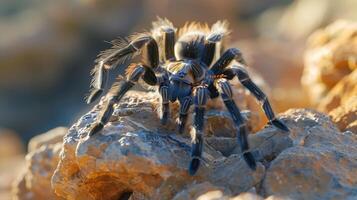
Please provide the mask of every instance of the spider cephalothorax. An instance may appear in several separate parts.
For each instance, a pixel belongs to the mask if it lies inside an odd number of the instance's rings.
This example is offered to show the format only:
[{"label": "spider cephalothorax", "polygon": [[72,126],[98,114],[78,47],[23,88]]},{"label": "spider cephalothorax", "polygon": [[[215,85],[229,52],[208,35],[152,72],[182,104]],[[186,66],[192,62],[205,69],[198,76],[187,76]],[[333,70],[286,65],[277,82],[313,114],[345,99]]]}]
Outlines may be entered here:
[{"label": "spider cephalothorax", "polygon": [[126,39],[119,39],[112,41],[113,47],[100,53],[93,71],[93,80],[87,102],[91,103],[101,95],[107,76],[107,71],[138,54],[143,51],[143,62],[130,64],[126,71],[126,79],[113,84],[109,92],[109,98],[98,117],[97,122],[91,126],[89,132],[90,136],[100,131],[109,120],[113,112],[113,105],[118,103],[125,93],[137,83],[140,78],[146,83],[152,86],[157,86],[160,96],[160,116],[162,124],[166,123],[170,113],[169,103],[178,101],[180,105],[178,121],[178,132],[183,133],[185,126],[190,106],[194,106],[193,126],[191,130],[192,144],[189,172],[192,176],[199,168],[202,152],[204,118],[206,103],[209,99],[220,97],[230,113],[237,128],[238,141],[243,153],[243,157],[251,169],[256,169],[256,163],[248,145],[246,125],[239,109],[232,98],[233,92],[229,83],[235,76],[261,103],[263,109],[271,124],[284,131],[290,131],[281,121],[276,118],[266,96],[251,80],[245,68],[247,64],[244,60],[240,51],[236,48],[224,49],[224,41],[229,33],[226,22],[217,21],[210,29],[207,24],[189,23],[178,31],[174,28],[173,24],[166,19],[158,19],[153,25],[153,29],[149,32],[136,34]]}]

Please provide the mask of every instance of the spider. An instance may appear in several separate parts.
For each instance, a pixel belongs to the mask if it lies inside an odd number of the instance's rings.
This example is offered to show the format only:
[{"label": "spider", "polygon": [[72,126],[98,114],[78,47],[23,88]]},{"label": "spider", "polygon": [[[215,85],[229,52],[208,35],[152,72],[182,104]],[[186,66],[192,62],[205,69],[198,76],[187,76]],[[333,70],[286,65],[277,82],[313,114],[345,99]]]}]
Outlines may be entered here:
[{"label": "spider", "polygon": [[96,64],[92,72],[92,80],[90,93],[87,98],[87,103],[91,103],[99,97],[103,91],[109,70],[139,54],[143,54],[143,60],[139,63],[132,63],[127,67],[124,80],[116,81],[108,92],[109,99],[104,105],[95,122],[89,129],[89,137],[99,132],[109,120],[114,110],[113,106],[141,79],[148,85],[157,87],[160,98],[160,119],[162,124],[166,124],[168,120],[170,111],[170,102],[179,102],[178,132],[183,134],[188,117],[190,105],[193,105],[193,125],[191,129],[191,159],[188,171],[190,175],[194,175],[200,166],[203,144],[204,118],[207,100],[220,97],[228,110],[237,129],[238,141],[245,161],[252,170],[256,170],[256,161],[249,149],[245,121],[232,97],[233,91],[229,82],[235,77],[255,96],[260,103],[270,123],[282,131],[289,132],[288,128],[283,122],[276,118],[267,97],[250,78],[245,68],[247,64],[243,58],[240,50],[236,48],[225,49],[224,44],[230,32],[226,21],[218,21],[209,28],[207,24],[192,22],[177,30],[169,20],[159,18],[153,24],[152,31],[134,34],[126,39],[120,38],[112,41],[112,48],[101,52],[95,62]]}]

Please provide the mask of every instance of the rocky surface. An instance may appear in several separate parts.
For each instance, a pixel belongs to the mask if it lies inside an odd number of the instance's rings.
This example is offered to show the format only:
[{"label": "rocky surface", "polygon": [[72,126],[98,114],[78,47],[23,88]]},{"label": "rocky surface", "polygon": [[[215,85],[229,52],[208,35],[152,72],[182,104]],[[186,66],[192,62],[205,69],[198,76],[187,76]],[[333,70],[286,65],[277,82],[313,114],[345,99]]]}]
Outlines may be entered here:
[{"label": "rocky surface", "polygon": [[345,77],[340,81],[336,85],[322,100],[318,108],[320,110],[329,113],[333,120],[341,130],[349,130],[357,134],[357,70],[354,70],[352,73]]},{"label": "rocky surface", "polygon": [[[356,135],[350,132],[341,133],[333,123],[324,115],[309,111],[303,115],[301,110],[297,112],[293,110],[284,114],[294,117],[293,123],[297,126],[291,130],[288,141],[275,142],[267,146],[275,146],[277,153],[281,148],[278,147],[290,140],[290,147],[281,152],[277,157],[270,162],[262,187],[264,195],[278,195],[292,198],[293,199],[353,199],[357,198],[357,139]],[[292,127],[290,123],[288,121],[289,127]]]},{"label": "rocky surface", "polygon": [[[113,117],[113,122],[109,123],[101,133],[90,138],[86,136],[88,126],[93,122],[100,106],[81,118],[69,131],[65,138],[60,162],[52,178],[52,187],[58,195],[67,199],[117,199],[124,194],[132,192],[134,196],[150,199],[169,199],[186,187],[196,182],[214,182],[216,187],[224,187],[235,194],[245,191],[259,183],[265,171],[263,166],[259,164],[256,172],[252,172],[238,154],[225,159],[220,152],[206,144],[203,157],[204,163],[196,177],[188,176],[187,169],[190,158],[190,141],[188,133],[184,136],[173,134],[176,126],[172,121],[166,128],[161,126],[154,110],[155,103],[141,94],[136,93],[121,101],[126,103],[120,104],[116,112],[117,117]],[[225,115],[221,113],[221,119],[225,119]],[[240,177],[242,173],[246,174],[244,178]],[[214,129],[219,131],[219,125]],[[217,114],[211,113],[216,118]]]},{"label": "rocky surface", "polygon": [[305,66],[302,78],[302,83],[309,95],[311,101],[317,105],[324,96],[343,78],[357,68],[356,60],[357,52],[357,23],[345,21],[338,21],[322,29],[317,31],[310,36],[305,53]]},{"label": "rocky surface", "polygon": [[357,69],[356,61],[357,57],[357,22],[338,21],[323,29],[315,32],[310,38],[305,57],[305,64],[304,75],[302,78],[302,83],[305,87],[311,99],[317,108],[321,111],[329,114],[337,125],[342,131],[349,130],[357,134]]},{"label": "rocky surface", "polygon": [[333,110],[329,113],[332,119],[340,129],[341,130],[350,131],[356,134],[357,132],[357,98],[355,97],[349,101]]},{"label": "rocky surface", "polygon": [[13,199],[23,200],[42,199],[63,199],[55,195],[51,187],[51,178],[55,169],[57,166],[59,158],[59,153],[61,149],[62,145],[63,137],[66,133],[68,129],[63,127],[58,127],[38,136],[34,137],[30,142],[29,147],[29,152],[26,156],[25,160],[25,168],[22,173],[14,183],[13,190]]},{"label": "rocky surface", "polygon": [[[130,93],[117,108],[114,116],[101,132],[91,138],[87,137],[87,129],[95,119],[101,104],[97,105],[92,111],[83,116],[72,126],[64,137],[61,152],[52,150],[52,157],[42,157],[42,163],[49,163],[46,173],[38,174],[36,168],[28,168],[27,174],[34,174],[31,180],[46,180],[46,185],[38,181],[38,185],[50,191],[49,174],[59,159],[58,165],[51,179],[52,190],[57,196],[52,193],[52,198],[75,199],[117,199],[121,198],[140,199],[263,199],[352,199],[357,197],[357,136],[349,132],[340,132],[327,115],[315,111],[303,109],[292,109],[279,116],[290,127],[291,133],[284,133],[269,125],[255,134],[248,135],[253,153],[259,162],[256,171],[251,171],[242,159],[239,146],[235,142],[234,134],[222,136],[216,135],[207,136],[204,148],[203,165],[195,176],[188,176],[187,167],[189,162],[190,140],[188,134],[176,135],[173,121],[166,127],[160,126],[155,110],[156,99],[139,93]],[[26,194],[36,194],[36,187],[26,189]],[[223,120],[227,115],[218,112]],[[35,156],[29,157],[32,162],[37,160]],[[212,111],[214,117],[220,118]],[[42,146],[34,152],[41,151]],[[22,197],[20,190],[18,196]]]}]

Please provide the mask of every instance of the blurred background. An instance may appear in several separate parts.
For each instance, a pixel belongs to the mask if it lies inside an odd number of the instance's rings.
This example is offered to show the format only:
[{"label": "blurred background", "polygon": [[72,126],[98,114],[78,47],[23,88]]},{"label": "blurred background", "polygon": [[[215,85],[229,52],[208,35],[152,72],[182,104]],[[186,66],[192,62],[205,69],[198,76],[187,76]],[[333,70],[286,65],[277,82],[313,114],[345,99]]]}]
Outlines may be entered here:
[{"label": "blurred background", "polygon": [[0,141],[9,141],[2,138],[18,141],[18,147],[23,148],[31,137],[58,126],[69,126],[82,114],[89,110],[91,105],[86,105],[83,99],[88,90],[90,79],[89,73],[98,52],[111,46],[104,41],[109,41],[119,36],[126,36],[132,32],[150,29],[152,21],[158,16],[170,19],[178,28],[188,21],[199,21],[211,24],[218,20],[226,19],[230,22],[232,31],[232,45],[242,49],[249,63],[266,81],[271,90],[270,97],[278,113],[290,107],[308,107],[309,103],[301,91],[300,82],[302,71],[302,54],[306,38],[312,31],[333,21],[338,18],[356,19],[356,1],[352,0],[335,1],[331,0],[263,0],[228,0],[224,1],[208,0],[182,0],[178,1],[168,0],[61,0],[1,0],[0,7]]},{"label": "blurred background", "polygon": [[[278,113],[294,107],[314,107],[303,88],[309,88],[309,76],[302,87],[301,78],[303,73],[305,44],[309,35],[317,29],[325,26],[338,19],[357,20],[357,0],[227,0],[223,1],[211,0],[81,0],[0,0],[0,7],[0,199],[8,199],[9,189],[12,181],[18,173],[18,169],[25,164],[23,157],[26,152],[26,146],[30,138],[59,126],[68,127],[93,106],[85,104],[84,97],[89,88],[90,78],[89,74],[97,54],[111,45],[106,42],[120,36],[125,37],[131,33],[151,29],[151,23],[157,16],[169,18],[178,28],[187,21],[199,21],[211,24],[219,20],[228,19],[232,32],[230,45],[240,48],[249,64],[266,82],[264,89],[267,93],[275,111]],[[336,71],[332,70],[327,82],[329,89],[349,71],[345,71],[335,78]],[[311,43],[328,43],[328,37],[323,33]],[[121,73],[122,69],[112,71],[112,76]],[[311,71],[312,78],[319,78],[315,71]],[[317,92],[313,88],[310,91],[310,97]],[[53,131],[67,131],[62,128]],[[321,98],[320,92],[315,103]],[[332,27],[331,35],[336,35]],[[322,85],[317,81],[318,88]]]}]

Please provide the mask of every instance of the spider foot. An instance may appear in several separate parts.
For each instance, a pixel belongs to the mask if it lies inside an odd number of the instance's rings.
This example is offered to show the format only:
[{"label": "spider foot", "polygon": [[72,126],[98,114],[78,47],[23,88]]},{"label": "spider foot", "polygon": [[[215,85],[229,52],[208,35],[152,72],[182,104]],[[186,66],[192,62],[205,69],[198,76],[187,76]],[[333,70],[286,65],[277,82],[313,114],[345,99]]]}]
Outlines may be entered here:
[{"label": "spider foot", "polygon": [[195,174],[199,168],[200,164],[200,159],[196,157],[197,158],[192,158],[192,159],[189,166],[189,173],[191,176],[195,175]]},{"label": "spider foot", "polygon": [[92,125],[88,134],[89,136],[90,137],[97,133],[101,130],[102,130],[104,126],[103,125],[102,123],[95,123],[93,126]]},{"label": "spider foot", "polygon": [[256,162],[254,157],[252,153],[250,152],[244,152],[243,155],[243,157],[246,162],[251,169],[255,171],[256,169]]},{"label": "spider foot", "polygon": [[279,119],[275,119],[269,122],[269,124],[271,124],[275,126],[277,128],[285,132],[290,132],[289,128],[280,120]]}]

